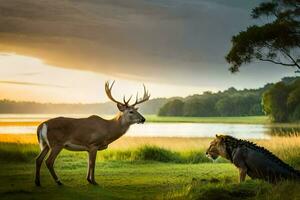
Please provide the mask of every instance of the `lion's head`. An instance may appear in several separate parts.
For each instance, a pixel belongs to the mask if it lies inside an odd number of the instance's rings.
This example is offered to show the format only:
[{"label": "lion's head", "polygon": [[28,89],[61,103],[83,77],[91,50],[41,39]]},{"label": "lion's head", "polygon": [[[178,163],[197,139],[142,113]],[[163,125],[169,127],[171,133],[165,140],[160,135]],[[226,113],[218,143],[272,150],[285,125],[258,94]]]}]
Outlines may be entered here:
[{"label": "lion's head", "polygon": [[211,142],[209,147],[206,152],[206,156],[213,159],[214,160],[218,158],[220,156],[226,158],[227,156],[226,146],[225,141],[225,136],[221,135],[216,135],[216,138]]}]

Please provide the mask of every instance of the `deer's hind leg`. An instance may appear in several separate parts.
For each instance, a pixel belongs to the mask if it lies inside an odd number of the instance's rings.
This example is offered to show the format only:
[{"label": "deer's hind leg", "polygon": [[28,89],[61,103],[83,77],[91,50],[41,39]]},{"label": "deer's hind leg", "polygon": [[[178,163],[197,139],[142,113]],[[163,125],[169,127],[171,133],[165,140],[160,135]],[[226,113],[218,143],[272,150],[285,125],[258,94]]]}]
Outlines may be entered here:
[{"label": "deer's hind leg", "polygon": [[44,146],[44,147],[36,159],[36,167],[35,182],[36,186],[40,186],[40,169],[43,161],[45,157],[49,151],[49,147],[48,146]]},{"label": "deer's hind leg", "polygon": [[62,185],[61,181],[59,179],[56,174],[54,169],[54,165],[55,159],[56,159],[58,155],[61,151],[63,147],[61,146],[56,146],[52,148],[51,147],[50,154],[47,159],[46,162],[47,167],[53,178],[58,185]]}]

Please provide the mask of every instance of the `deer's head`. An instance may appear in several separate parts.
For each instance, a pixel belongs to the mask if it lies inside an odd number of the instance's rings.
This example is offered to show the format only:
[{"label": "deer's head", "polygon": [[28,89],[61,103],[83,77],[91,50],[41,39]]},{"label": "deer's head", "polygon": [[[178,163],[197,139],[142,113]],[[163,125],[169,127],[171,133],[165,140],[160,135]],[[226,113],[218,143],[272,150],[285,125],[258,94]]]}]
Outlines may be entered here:
[{"label": "deer's head", "polygon": [[137,92],[135,103],[130,105],[129,103],[132,97],[132,96],[127,100],[126,100],[124,95],[123,100],[123,102],[118,101],[114,99],[111,93],[112,89],[112,88],[115,82],[114,80],[111,85],[107,81],[105,84],[105,90],[107,95],[110,100],[116,103],[122,117],[128,124],[143,123],[145,122],[145,118],[138,112],[138,108],[135,106],[148,100],[149,100],[150,96],[150,95],[146,89],[146,88],[143,84],[144,90],[144,94],[142,98],[139,98]]}]

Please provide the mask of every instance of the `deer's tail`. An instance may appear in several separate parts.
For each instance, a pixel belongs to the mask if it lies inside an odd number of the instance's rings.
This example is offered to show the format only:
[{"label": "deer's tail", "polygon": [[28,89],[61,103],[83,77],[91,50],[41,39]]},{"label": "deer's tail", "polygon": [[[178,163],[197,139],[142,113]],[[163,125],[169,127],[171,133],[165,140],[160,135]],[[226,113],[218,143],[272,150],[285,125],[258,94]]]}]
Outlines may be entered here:
[{"label": "deer's tail", "polygon": [[49,146],[49,142],[47,136],[47,127],[46,123],[43,123],[39,125],[37,129],[37,136],[40,147],[41,151],[42,150],[47,146]]}]

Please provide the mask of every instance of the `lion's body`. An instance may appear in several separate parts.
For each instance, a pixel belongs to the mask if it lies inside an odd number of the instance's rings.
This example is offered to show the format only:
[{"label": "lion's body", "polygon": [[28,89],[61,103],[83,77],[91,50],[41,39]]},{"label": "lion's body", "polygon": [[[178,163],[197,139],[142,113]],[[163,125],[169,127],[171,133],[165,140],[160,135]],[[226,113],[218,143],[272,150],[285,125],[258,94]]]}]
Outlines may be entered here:
[{"label": "lion's body", "polygon": [[217,136],[217,138],[211,145],[210,149],[215,149],[215,151],[219,150],[220,154],[219,155],[228,159],[239,169],[240,173],[240,181],[244,181],[246,174],[250,177],[256,179],[261,179],[273,183],[283,180],[300,180],[300,172],[292,167],[285,163],[265,148],[257,146],[257,145],[248,141],[242,140],[237,139],[230,136]]}]

